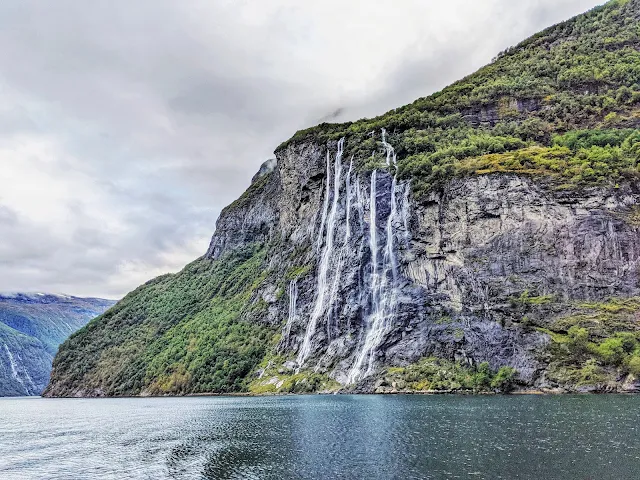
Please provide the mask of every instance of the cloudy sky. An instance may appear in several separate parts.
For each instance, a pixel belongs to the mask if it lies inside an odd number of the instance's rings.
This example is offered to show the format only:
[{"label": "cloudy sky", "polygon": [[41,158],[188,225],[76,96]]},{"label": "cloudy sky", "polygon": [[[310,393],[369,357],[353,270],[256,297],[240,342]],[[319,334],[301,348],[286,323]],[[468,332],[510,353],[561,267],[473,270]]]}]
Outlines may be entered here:
[{"label": "cloudy sky", "polygon": [[496,53],[545,27],[604,2],[596,0],[406,0],[393,1],[347,0],[298,1],[294,0],[60,0],[53,2],[23,0],[0,2],[0,291],[42,291],[117,298],[155,275],[176,270],[205,252],[221,208],[240,195],[261,163],[272,156],[274,148],[297,130],[328,119],[349,120],[378,114],[436,91],[488,62]]}]

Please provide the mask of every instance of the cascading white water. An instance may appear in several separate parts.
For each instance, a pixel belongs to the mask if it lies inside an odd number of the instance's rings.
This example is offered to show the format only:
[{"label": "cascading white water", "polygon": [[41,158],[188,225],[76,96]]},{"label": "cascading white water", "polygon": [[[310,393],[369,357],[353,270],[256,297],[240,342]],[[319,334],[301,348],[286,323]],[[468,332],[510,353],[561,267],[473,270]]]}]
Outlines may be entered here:
[{"label": "cascading white water", "polygon": [[[320,257],[318,266],[316,295],[303,340],[296,359],[299,371],[312,353],[312,344],[321,319],[325,319],[327,342],[331,342],[335,331],[342,330],[333,321],[340,306],[338,298],[344,267],[354,254],[359,256],[361,265],[366,246],[354,249],[352,243],[352,217],[354,209],[358,210],[360,226],[368,223],[368,232],[361,229],[358,239],[368,235],[368,245],[370,268],[366,291],[367,307],[364,332],[359,341],[356,355],[348,379],[351,384],[374,371],[376,354],[389,332],[398,301],[398,277],[397,240],[400,234],[400,230],[404,229],[404,241],[408,240],[409,189],[407,184],[399,184],[395,173],[392,179],[388,202],[389,214],[384,223],[378,226],[378,181],[381,173],[376,169],[371,173],[368,199],[358,177],[353,178],[354,162],[353,156],[343,180],[342,164],[344,138],[338,142],[338,149],[332,166],[329,152],[326,161],[326,186],[317,248]],[[382,142],[387,164],[394,171],[397,167],[396,150],[386,141],[386,131],[382,131]],[[295,318],[295,299],[298,287],[291,283],[290,289],[289,319],[284,333],[287,337]],[[339,242],[335,237],[338,230],[337,223],[342,220],[346,222],[343,241]],[[367,223],[364,219],[367,200],[369,207]]]},{"label": "cascading white water", "polygon": [[[332,238],[328,247],[326,259],[329,265],[333,258],[333,279],[327,295],[325,295],[326,301],[324,307],[327,331],[327,341],[331,342],[331,318],[332,312],[331,307],[335,304],[337,299],[338,285],[344,261],[342,249],[336,249],[333,234],[335,230],[337,217],[337,212],[340,200],[340,183],[342,168],[342,160],[344,144],[344,137],[338,143],[338,150],[336,155],[336,159],[334,177],[335,179],[334,184],[333,203],[329,221]],[[348,189],[345,196],[349,196]],[[329,226],[327,231],[329,236]]]},{"label": "cascading white water", "polygon": [[353,169],[353,161],[354,157],[352,155],[350,162],[350,164],[346,178],[346,203],[347,201],[346,210],[346,224],[345,243],[347,243],[351,236],[351,227],[350,223],[351,209],[351,198],[352,194],[351,181],[351,177]]},{"label": "cascading white water", "polygon": [[363,210],[363,204],[364,204],[361,186],[360,185],[360,181],[359,177],[356,177],[355,184],[356,196],[356,200],[359,210],[360,214],[362,214]]},{"label": "cascading white water", "polygon": [[385,264],[389,264],[392,272],[393,285],[395,285],[397,278],[397,261],[394,246],[394,225],[393,225],[397,218],[397,202],[396,198],[397,186],[397,175],[393,176],[390,200],[391,208],[389,216],[387,220],[386,231],[385,258],[384,256]]},{"label": "cascading white water", "polygon": [[[333,293],[333,283],[329,283],[329,271],[334,253],[334,238],[337,214],[340,196],[340,181],[342,169],[342,159],[344,144],[344,138],[339,140],[334,167],[334,181],[333,198],[331,210],[327,216],[323,215],[323,220],[326,220],[326,228],[321,227],[321,232],[326,231],[326,237],[322,251],[318,269],[317,290],[314,307],[306,330],[303,342],[298,354],[296,362],[300,369],[311,352],[311,344],[313,336],[316,330],[318,321],[322,316],[328,310],[335,300]],[[330,184],[330,157],[328,153],[327,158],[327,187],[325,195],[325,205],[329,204]],[[322,246],[322,238],[318,238],[318,244]]]},{"label": "cascading white water", "polygon": [[372,275],[372,302],[375,306],[378,302],[378,291],[377,286],[379,282],[378,275],[378,265],[377,226],[377,193],[376,189],[377,181],[377,170],[374,170],[371,175],[370,194],[370,211],[369,234],[369,242],[371,255]]},{"label": "cascading white water", "polygon": [[287,344],[290,337],[291,327],[294,322],[296,317],[296,313],[298,292],[297,279],[295,279],[290,281],[289,288],[289,304],[288,317],[283,334],[283,340],[285,345]]},{"label": "cascading white water", "polygon": [[382,143],[385,150],[386,158],[386,165],[389,166],[392,164],[397,167],[397,157],[394,149],[386,140],[386,129],[382,128]]},{"label": "cascading white water", "polygon": [[[18,366],[16,362],[12,353],[6,344],[3,346],[8,358],[12,376],[24,389],[27,394],[31,394],[32,393],[29,388],[24,381],[20,376],[18,370]],[[31,380],[30,378],[27,380]]]},{"label": "cascading white water", "polygon": [[405,184],[403,193],[403,197],[401,209],[401,216],[404,229],[404,241],[408,242],[410,235],[408,221],[409,223],[409,213],[410,207],[409,196],[410,190],[408,184]]},{"label": "cascading white water", "polygon": [[326,160],[326,181],[325,194],[323,204],[323,208],[320,225],[320,231],[318,236],[317,245],[316,244],[318,251],[322,245],[324,231],[327,218],[331,187],[331,180],[330,157],[330,153],[331,152],[327,151]]},{"label": "cascading white water", "polygon": [[355,383],[361,375],[362,366],[366,358],[371,353],[371,332],[376,328],[378,321],[377,315],[380,310],[380,294],[379,287],[380,281],[378,271],[377,219],[377,170],[374,170],[371,175],[370,188],[369,217],[369,246],[371,258],[371,306],[372,312],[368,320],[372,327],[366,333],[364,345],[358,354],[349,374],[349,383]]},{"label": "cascading white water", "polygon": [[[355,383],[362,377],[365,361],[367,366],[364,375],[368,375],[374,370],[376,349],[382,344],[390,326],[390,322],[394,315],[397,302],[398,276],[398,265],[395,242],[395,232],[397,224],[402,223],[406,233],[408,225],[408,186],[403,186],[403,202],[399,216],[397,199],[399,191],[397,180],[397,171],[393,178],[389,198],[390,209],[385,228],[385,241],[382,264],[378,266],[377,215],[377,206],[376,202],[377,194],[377,170],[371,174],[370,203],[369,239],[371,255],[371,311],[366,323],[366,331],[364,343],[359,351],[349,374],[349,383]],[[385,149],[387,165],[397,166],[395,151],[392,146],[386,142],[386,132],[383,128],[382,135],[382,142]]]}]

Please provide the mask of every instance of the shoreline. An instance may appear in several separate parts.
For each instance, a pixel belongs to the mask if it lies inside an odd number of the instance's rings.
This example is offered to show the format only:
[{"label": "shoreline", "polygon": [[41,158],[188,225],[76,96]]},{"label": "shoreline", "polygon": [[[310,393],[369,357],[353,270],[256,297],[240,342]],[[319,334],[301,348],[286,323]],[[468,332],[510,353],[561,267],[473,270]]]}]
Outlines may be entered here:
[{"label": "shoreline", "polygon": [[315,395],[328,396],[332,395],[383,396],[476,396],[532,396],[599,395],[638,395],[640,391],[636,390],[614,390],[594,389],[578,391],[573,391],[557,388],[555,389],[522,389],[505,393],[501,392],[480,392],[445,390],[413,391],[362,392],[338,391],[332,392],[328,391],[301,393],[263,393],[241,392],[218,393],[214,392],[204,393],[192,393],[181,395],[133,395],[111,396],[43,396],[5,397],[1,398],[32,398],[55,399],[98,399],[153,398],[182,398],[205,397],[275,397],[298,396],[311,396]]}]

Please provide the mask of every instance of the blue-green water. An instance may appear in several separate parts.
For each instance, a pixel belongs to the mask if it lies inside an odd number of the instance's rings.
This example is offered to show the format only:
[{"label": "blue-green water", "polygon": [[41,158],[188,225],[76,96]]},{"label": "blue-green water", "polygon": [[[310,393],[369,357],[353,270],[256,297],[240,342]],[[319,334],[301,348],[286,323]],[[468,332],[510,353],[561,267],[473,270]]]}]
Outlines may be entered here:
[{"label": "blue-green water", "polygon": [[306,396],[296,397],[229,398],[225,397],[124,399],[0,399],[0,479],[330,479],[633,479],[640,478],[640,396],[515,396],[499,397],[443,396]]}]

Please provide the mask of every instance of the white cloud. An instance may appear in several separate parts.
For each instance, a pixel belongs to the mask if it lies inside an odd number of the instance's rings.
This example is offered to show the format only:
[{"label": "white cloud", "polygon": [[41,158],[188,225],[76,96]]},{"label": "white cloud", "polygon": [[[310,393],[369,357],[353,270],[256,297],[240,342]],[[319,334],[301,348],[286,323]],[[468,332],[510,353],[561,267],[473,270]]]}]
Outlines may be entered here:
[{"label": "white cloud", "polygon": [[593,0],[475,0],[373,2],[361,0],[329,0],[303,3],[297,0],[191,1],[137,0],[132,2],[97,0],[92,2],[23,0],[0,5],[0,290],[52,291],[80,295],[119,296],[159,273],[176,270],[205,251],[218,212],[245,189],[257,167],[291,134],[337,112],[336,120],[351,120],[380,113],[431,93],[488,62],[496,53],[540,29],[600,3]]}]

